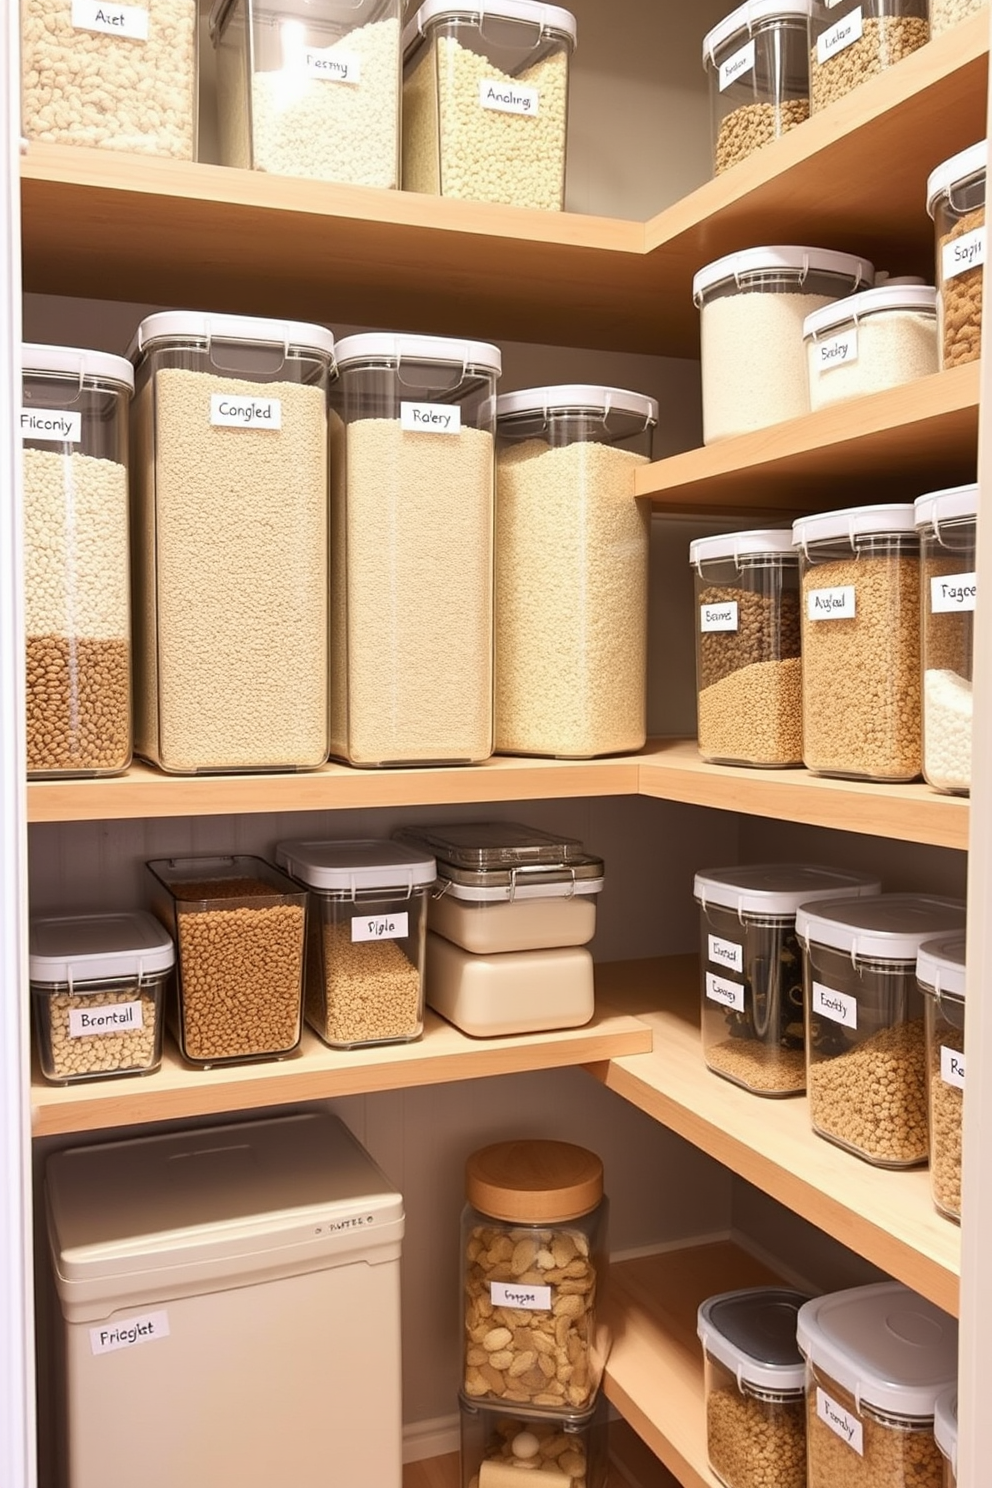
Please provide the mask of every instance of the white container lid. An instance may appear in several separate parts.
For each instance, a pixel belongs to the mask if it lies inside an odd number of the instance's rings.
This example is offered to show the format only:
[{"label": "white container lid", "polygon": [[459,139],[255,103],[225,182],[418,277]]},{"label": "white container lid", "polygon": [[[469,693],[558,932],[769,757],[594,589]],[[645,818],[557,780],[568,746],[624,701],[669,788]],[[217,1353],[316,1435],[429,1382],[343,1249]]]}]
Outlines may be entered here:
[{"label": "white container lid", "polygon": [[485,17],[529,23],[540,27],[543,32],[558,32],[568,39],[573,49],[577,40],[577,25],[575,16],[566,9],[529,0],[496,0],[492,3],[478,4],[454,4],[449,0],[426,0],[403,29],[402,50],[405,55],[430,23],[445,19],[477,20],[481,23]]},{"label": "white container lid", "polygon": [[134,388],[134,370],[129,360],[109,353],[87,349],[23,342],[21,359],[22,373],[50,373],[78,378],[81,384],[84,378],[103,379],[122,384],[132,393]]},{"label": "white container lid", "polygon": [[32,918],[29,927],[29,976],[32,983],[71,984],[75,987],[82,982],[155,975],[167,972],[175,963],[175,952],[172,940],[160,922],[147,911]]},{"label": "white container lid", "polygon": [[803,325],[803,340],[815,339],[825,332],[865,317],[883,312],[908,311],[936,316],[936,289],[931,285],[886,283],[880,286],[843,298],[812,313],[805,318]]},{"label": "white container lid", "polygon": [[874,279],[874,266],[865,259],[834,251],[799,245],[774,245],[743,250],[723,257],[698,270],[693,280],[693,300],[698,305],[705,292],[723,283],[748,275],[763,273],[771,275],[794,272],[803,276],[812,271],[833,273],[853,280],[852,289],[871,286]]},{"label": "white container lid", "polygon": [[942,163],[928,176],[926,193],[927,211],[931,217],[937,199],[957,186],[986,171],[988,160],[988,141],[983,140],[960,152]]},{"label": "white container lid", "polygon": [[711,905],[732,910],[739,916],[747,915],[793,917],[802,903],[816,900],[880,894],[881,884],[877,879],[861,874],[841,872],[817,866],[785,863],[781,864],[747,865],[716,869],[702,870],[695,875],[693,890],[695,899],[704,909]]},{"label": "white container lid", "polygon": [[658,401],[647,395],[603,385],[571,384],[534,388],[501,394],[496,399],[496,418],[525,414],[557,412],[572,410],[606,416],[613,411],[627,413],[643,419],[646,427],[657,425],[659,415]]},{"label": "white container lid", "polygon": [[690,565],[697,567],[704,562],[755,556],[776,555],[795,557],[791,529],[778,529],[752,530],[711,536],[694,540],[690,543],[689,552]]},{"label": "white container lid", "polygon": [[167,339],[219,340],[298,348],[315,351],[335,359],[335,338],[329,330],[317,324],[242,316],[209,314],[190,311],[164,311],[148,316],[140,323],[128,349],[127,356],[133,363],[156,341]]},{"label": "white container lid", "polygon": [[812,0],[749,0],[749,3],[742,4],[707,33],[702,43],[702,55],[704,67],[707,63],[715,65],[715,53],[741,34],[750,34],[754,26],[762,22],[798,18],[808,18],[812,13]]},{"label": "white container lid", "polygon": [[957,1475],[958,1422],[957,1418],[958,1402],[957,1384],[942,1392],[935,1403],[934,1418],[934,1436],[936,1444]]},{"label": "white container lid", "polygon": [[913,503],[881,504],[845,509],[803,517],[793,523],[793,542],[795,547],[805,550],[809,544],[847,538],[853,547],[855,537],[872,535],[877,536],[897,535],[915,533],[915,512]]},{"label": "white container lid", "polygon": [[920,946],[917,956],[917,978],[921,985],[939,995],[947,995],[964,1000],[966,992],[966,938],[964,934],[955,934],[926,941]]},{"label": "white container lid", "polygon": [[808,1299],[807,1295],[788,1288],[760,1286],[732,1291],[711,1297],[700,1305],[697,1315],[697,1332],[704,1350],[733,1374],[739,1386],[746,1384],[771,1392],[802,1391],[805,1381],[805,1366],[796,1341],[796,1320],[799,1309]]},{"label": "white container lid", "polygon": [[275,853],[276,861],[295,878],[313,888],[350,895],[375,889],[411,891],[434,883],[436,875],[435,860],[430,855],[389,839],[330,840],[295,840],[278,843]]},{"label": "white container lid", "polygon": [[957,1379],[957,1323],[933,1304],[899,1283],[885,1282],[829,1294],[805,1303],[798,1313],[797,1336],[799,1347],[811,1362],[853,1395],[859,1411],[864,1404],[883,1414],[918,1419],[933,1417],[937,1396]]},{"label": "white container lid", "polygon": [[966,922],[966,907],[961,901],[920,894],[887,893],[871,898],[851,898],[823,906],[816,904],[798,908],[795,931],[800,940],[838,950],[856,959],[915,961],[921,943],[944,933],[962,930]]},{"label": "white container lid", "polygon": [[918,530],[928,527],[938,528],[944,522],[977,518],[979,490],[976,482],[924,494],[915,500],[915,524]]},{"label": "white container lid", "polygon": [[381,332],[369,332],[346,337],[338,343],[337,354],[339,371],[360,362],[383,360],[399,363],[405,360],[485,369],[499,377],[502,369],[500,349],[489,343],[451,338]]}]

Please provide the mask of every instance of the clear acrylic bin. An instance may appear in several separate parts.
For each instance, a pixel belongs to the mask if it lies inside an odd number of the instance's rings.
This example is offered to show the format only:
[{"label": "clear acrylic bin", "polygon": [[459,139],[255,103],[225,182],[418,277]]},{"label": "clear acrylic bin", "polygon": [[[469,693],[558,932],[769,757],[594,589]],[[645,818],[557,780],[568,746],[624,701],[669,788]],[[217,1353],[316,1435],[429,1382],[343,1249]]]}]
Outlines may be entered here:
[{"label": "clear acrylic bin", "polygon": [[922,282],[887,281],[877,287],[849,297],[810,315],[803,324],[803,335],[806,348],[810,407],[813,412],[835,403],[876,393],[938,372],[940,365],[935,288]]},{"label": "clear acrylic bin", "polygon": [[608,1409],[603,1401],[594,1412],[549,1421],[543,1413],[533,1412],[522,1406],[508,1407],[500,1403],[486,1407],[460,1395],[461,1450],[461,1488],[517,1488],[531,1479],[542,1488],[606,1488],[609,1468],[608,1441]]},{"label": "clear acrylic bin", "polygon": [[843,97],[871,77],[890,68],[929,40],[928,0],[861,0],[856,4],[849,0],[814,0],[810,22],[810,82],[811,104],[814,113]]},{"label": "clear acrylic bin", "polygon": [[704,37],[702,52],[709,83],[715,175],[720,174],[807,119],[810,114],[808,25],[813,0],[751,0],[733,11]]},{"label": "clear acrylic bin", "polygon": [[977,591],[977,483],[924,495],[915,501],[916,525],[921,540],[921,588],[923,675],[923,774],[930,785],[943,792],[965,794],[971,791],[974,623]]},{"label": "clear acrylic bin", "polygon": [[936,278],[938,290],[938,325],[941,344],[941,364],[944,369],[979,359],[981,348],[983,297],[983,269],[986,251],[986,184],[988,145],[984,140],[949,159],[932,172],[927,181],[927,209],[935,225]]},{"label": "clear acrylic bin", "polygon": [[962,1126],[965,1073],[966,942],[964,935],[953,935],[925,942],[919,949],[916,967],[918,981],[925,998],[931,1193],[937,1209],[951,1220],[961,1220],[962,1152]]}]

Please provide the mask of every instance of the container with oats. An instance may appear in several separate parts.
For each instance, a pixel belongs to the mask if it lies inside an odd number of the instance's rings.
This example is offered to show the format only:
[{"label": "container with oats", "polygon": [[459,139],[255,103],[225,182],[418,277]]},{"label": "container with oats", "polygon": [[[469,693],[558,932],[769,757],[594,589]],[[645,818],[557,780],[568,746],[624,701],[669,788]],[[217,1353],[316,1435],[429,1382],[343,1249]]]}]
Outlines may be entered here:
[{"label": "container with oats", "polygon": [[916,523],[921,542],[921,585],[923,693],[923,773],[929,784],[938,790],[958,794],[970,793],[972,754],[974,624],[977,595],[977,535],[978,485],[974,483],[921,496],[915,501]]},{"label": "container with oats", "polygon": [[931,1190],[936,1208],[949,1218],[961,1221],[962,1123],[965,1076],[966,936],[958,934],[924,942],[917,955],[917,978],[925,999]]},{"label": "container with oats", "polygon": [[715,174],[720,174],[809,117],[809,76],[808,23],[813,0],[747,0],[703,37],[703,64],[709,78]]},{"label": "container with oats", "polygon": [[461,1488],[520,1488],[532,1473],[534,1482],[542,1488],[606,1488],[609,1469],[608,1408],[603,1398],[593,1412],[548,1420],[546,1414],[521,1406],[509,1408],[501,1404],[472,1402],[463,1392],[460,1398],[461,1439]]},{"label": "container with oats", "polygon": [[847,94],[873,76],[889,68],[926,43],[929,37],[928,0],[862,0],[856,4],[843,0],[814,0],[810,20],[810,82],[811,104],[814,113]]},{"label": "container with oats", "polygon": [[936,239],[936,279],[938,290],[938,327],[941,345],[941,365],[945,369],[978,359],[980,355],[983,301],[983,269],[986,253],[986,184],[988,144],[983,140],[942,163],[927,179],[927,209],[934,222]]}]

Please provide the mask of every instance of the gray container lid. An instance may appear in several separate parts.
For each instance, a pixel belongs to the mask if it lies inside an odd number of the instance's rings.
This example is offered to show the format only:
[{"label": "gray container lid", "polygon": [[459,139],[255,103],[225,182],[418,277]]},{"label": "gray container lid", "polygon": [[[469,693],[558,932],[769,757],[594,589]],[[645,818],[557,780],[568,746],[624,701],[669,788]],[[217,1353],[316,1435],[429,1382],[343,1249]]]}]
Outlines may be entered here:
[{"label": "gray container lid", "polygon": [[789,918],[793,917],[802,903],[816,900],[880,894],[881,883],[868,875],[844,872],[811,865],[775,863],[700,870],[694,877],[694,896],[704,909],[711,905],[731,910],[741,917],[748,915]]},{"label": "gray container lid", "polygon": [[926,941],[920,946],[917,956],[917,978],[923,988],[939,995],[964,999],[966,991],[966,935],[955,934]]},{"label": "gray container lid", "polygon": [[805,1380],[805,1365],[796,1340],[796,1322],[799,1309],[808,1299],[808,1295],[789,1288],[755,1287],[736,1290],[711,1297],[700,1305],[697,1316],[697,1332],[704,1349],[735,1376],[738,1386],[750,1385],[767,1392],[802,1391]]},{"label": "gray container lid", "polygon": [[399,829],[394,835],[397,841],[420,845],[431,852],[446,871],[448,866],[475,873],[542,864],[557,865],[588,860],[579,840],[550,833],[515,822],[469,822],[432,824]]},{"label": "gray container lid", "polygon": [[872,898],[838,900],[832,903],[804,905],[797,911],[796,930],[798,938],[808,945],[813,943],[840,951],[853,959],[915,961],[921,944],[941,934],[963,930],[966,922],[966,905],[961,901],[926,895],[888,893]]},{"label": "gray container lid", "polygon": [[157,918],[145,911],[31,918],[29,928],[29,977],[32,984],[70,984],[75,987],[82,982],[164,975],[175,963],[175,950],[171,938]]},{"label": "gray container lid", "polygon": [[957,1475],[958,1417],[958,1393],[956,1384],[940,1394],[935,1404],[934,1419],[934,1433],[936,1444]]},{"label": "gray container lid", "polygon": [[291,840],[277,844],[275,855],[277,862],[295,878],[315,889],[354,896],[358,892],[399,890],[407,893],[434,883],[436,875],[435,860],[430,854],[390,839],[329,840]]}]

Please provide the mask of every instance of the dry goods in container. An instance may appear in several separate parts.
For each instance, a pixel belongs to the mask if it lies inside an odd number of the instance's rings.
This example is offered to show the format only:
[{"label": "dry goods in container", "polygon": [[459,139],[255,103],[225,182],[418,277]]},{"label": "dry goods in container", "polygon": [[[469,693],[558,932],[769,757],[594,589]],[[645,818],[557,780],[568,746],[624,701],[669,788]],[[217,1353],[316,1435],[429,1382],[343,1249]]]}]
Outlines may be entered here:
[{"label": "dry goods in container", "polygon": [[552,1420],[521,1405],[512,1410],[498,1402],[489,1407],[475,1403],[463,1394],[460,1399],[461,1431],[461,1488],[520,1488],[533,1473],[540,1488],[606,1488],[608,1472],[608,1410],[603,1401],[593,1412]]},{"label": "dry goods in container", "polygon": [[977,483],[924,495],[915,501],[916,524],[921,543],[921,588],[923,676],[923,775],[938,790],[965,795],[970,790],[973,701],[972,680],[977,574],[976,534],[978,501]]},{"label": "dry goods in container", "polygon": [[296,1050],[301,1037],[306,891],[260,858],[243,856],[163,859],[147,863],[153,878],[152,907],[173,936],[178,949],[177,1003],[173,1009],[175,1032],[184,1058],[203,1067],[264,1057],[281,1057]]},{"label": "dry goods in container", "polygon": [[735,533],[694,540],[690,545],[690,562],[695,572],[698,742],[701,756],[711,762],[767,766],[796,765],[802,763],[802,666],[800,657],[799,570],[788,529]]},{"label": "dry goods in container", "polygon": [[592,956],[584,946],[573,946],[491,954],[470,953],[435,932],[427,933],[427,1001],[434,1010],[467,1033],[476,1037],[503,1036],[581,1026],[588,1022],[594,1013],[594,974]]},{"label": "dry goods in container", "polygon": [[171,773],[316,768],[327,756],[327,503],[328,499],[327,394],[334,367],[334,337],[317,325],[167,311],[142,321],[132,345],[138,388],[132,419],[136,496],[136,750]]},{"label": "dry goods in container", "polygon": [[126,5],[104,4],[99,0],[22,0],[22,129],[29,139],[192,160],[197,152],[197,0],[132,0]]},{"label": "dry goods in container", "polygon": [[648,461],[659,408],[654,398],[605,386],[567,385],[514,392],[497,398],[497,490],[495,564],[495,749],[505,753],[584,758],[639,749],[645,744],[650,502],[634,496],[634,471]]},{"label": "dry goods in container", "polygon": [[988,0],[930,0],[929,9],[930,35],[935,37],[985,8]]},{"label": "dry goods in container", "polygon": [[426,0],[403,31],[403,188],[435,195],[558,211],[564,204],[569,61],[576,42],[576,20],[566,9],[529,0],[498,0],[492,4],[453,4],[448,0]]},{"label": "dry goods in container", "polygon": [[956,1488],[957,1480],[957,1449],[958,1433],[957,1410],[957,1389],[956,1385],[941,1393],[935,1404],[934,1434],[937,1445],[944,1459],[943,1488]]},{"label": "dry goods in container", "polygon": [[792,530],[801,557],[804,761],[817,774],[905,782],[919,776],[922,760],[921,730],[919,548],[912,504],[852,508],[798,520]]},{"label": "dry goods in container", "polygon": [[818,248],[784,245],[748,249],[715,261],[696,273],[693,283],[693,299],[700,313],[704,445],[805,414],[808,408],[802,327],[807,316],[831,302],[873,285],[874,268],[867,260]]},{"label": "dry goods in container", "polygon": [[607,1339],[597,1321],[597,1293],[606,1281],[608,1203],[603,1193],[603,1165],[597,1155],[572,1144],[541,1139],[498,1143],[473,1153],[466,1162],[466,1207],[462,1215],[464,1392],[470,1400],[512,1408],[524,1406],[544,1416],[572,1417],[593,1407],[605,1358]]},{"label": "dry goods in container", "polygon": [[216,51],[219,136],[222,161],[227,165],[357,185],[391,188],[399,187],[400,0],[242,0],[215,0],[210,17],[210,31]]},{"label": "dry goods in container", "polygon": [[31,344],[22,346],[22,405],[21,414],[25,589],[27,770],[33,776],[105,775],[123,771],[131,761],[131,665],[128,500],[128,404],[134,385],[133,369],[125,359],[101,352]]},{"label": "dry goods in container", "polygon": [[880,893],[881,883],[862,875],[788,863],[701,870],[694,878],[694,896],[700,907],[701,953],[701,1022],[704,1059],[710,1069],[757,1095],[784,1096],[803,1093],[806,1085],[802,960],[795,929],[796,912],[801,904],[827,899]]},{"label": "dry goods in container", "polygon": [[936,317],[936,289],[918,282],[890,281],[813,313],[804,322],[803,333],[806,349],[810,406],[813,411],[840,401],[885,390],[937,372],[940,364]]},{"label": "dry goods in container", "polygon": [[715,174],[719,174],[795,127],[809,116],[808,22],[813,0],[750,0],[733,11],[703,38],[703,64],[709,79]]},{"label": "dry goods in container", "polygon": [[340,372],[338,412],[332,412],[331,593],[331,752],[357,766],[479,762],[492,753],[493,550],[494,488],[493,396],[501,365],[500,352],[489,344],[443,338],[372,333],[348,337],[338,348]]},{"label": "dry goods in container", "polygon": [[925,997],[931,1189],[936,1207],[949,1218],[960,1220],[962,1171],[962,1113],[965,1078],[965,1033],[966,951],[965,936],[958,934],[923,943],[917,955],[917,978]]},{"label": "dry goods in container", "polygon": [[936,1398],[955,1381],[957,1362],[957,1322],[930,1302],[896,1282],[885,1282],[822,1296],[804,1304],[798,1314],[797,1339],[806,1361],[808,1488],[942,1488],[942,1459],[934,1440],[934,1415]]},{"label": "dry goods in container", "polygon": [[928,41],[928,0],[861,0],[860,4],[841,4],[839,0],[814,0],[810,23],[810,87],[812,108],[815,112],[844,96],[870,78],[894,65]]},{"label": "dry goods in container", "polygon": [[125,1074],[147,1074],[158,1067],[161,1060],[165,992],[175,959],[173,943],[158,921],[146,912],[31,918],[29,937],[29,979],[40,1068],[44,1078],[59,1085]]},{"label": "dry goods in container", "polygon": [[935,936],[964,929],[964,903],[918,894],[884,894],[802,906],[797,913],[796,933],[804,949],[804,982],[807,1052],[807,1085],[813,1131],[879,1167],[901,1168],[925,1163],[929,1155],[923,998],[915,975],[919,945]]},{"label": "dry goods in container", "polygon": [[988,146],[984,140],[951,158],[932,172],[927,181],[927,210],[934,221],[936,238],[936,276],[938,291],[938,322],[943,369],[978,359],[980,355],[986,234],[985,205]]}]

